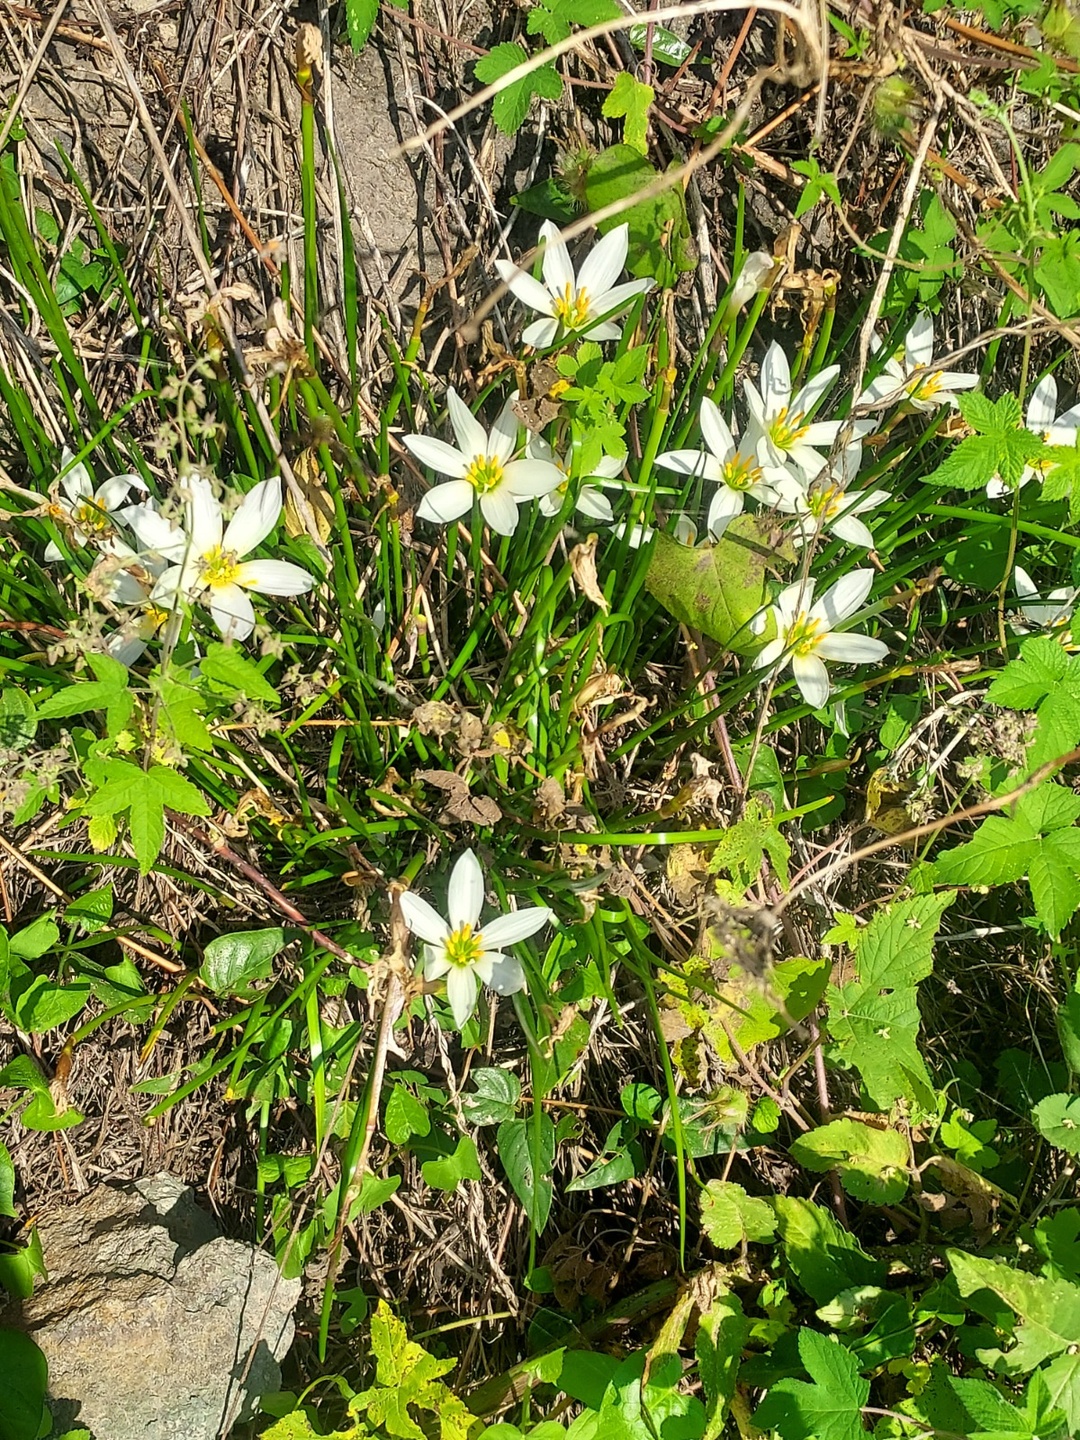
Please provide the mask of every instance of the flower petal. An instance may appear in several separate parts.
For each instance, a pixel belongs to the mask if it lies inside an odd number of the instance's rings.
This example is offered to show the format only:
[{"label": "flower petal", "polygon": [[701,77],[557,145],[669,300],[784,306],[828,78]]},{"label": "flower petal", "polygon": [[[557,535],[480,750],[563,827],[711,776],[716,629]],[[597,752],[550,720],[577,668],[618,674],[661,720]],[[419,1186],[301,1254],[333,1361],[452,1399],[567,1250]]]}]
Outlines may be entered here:
[{"label": "flower petal", "polygon": [[1037,597],[1039,593],[1038,589],[1025,569],[1019,565],[1015,565],[1013,575],[1014,588],[1018,597],[1022,600]]},{"label": "flower petal", "polygon": [[785,650],[785,642],[781,637],[767,643],[753,660],[753,668],[762,669],[774,666],[783,658]]},{"label": "flower petal", "polygon": [[540,228],[540,237],[544,244],[541,264],[543,283],[553,296],[573,295],[576,291],[574,272],[566,246],[556,225],[550,221],[545,221]]},{"label": "flower petal", "polygon": [[434,946],[440,946],[451,932],[451,928],[428,901],[411,891],[404,891],[400,896],[400,905],[403,917],[410,932]]},{"label": "flower petal", "polygon": [[827,703],[831,690],[827,669],[822,659],[816,654],[802,655],[796,652],[792,657],[792,668],[795,680],[804,699],[813,709],[819,709]]},{"label": "flower petal", "polygon": [[187,527],[193,553],[200,557],[221,546],[223,527],[222,507],[206,477],[196,472],[190,472],[181,483],[181,492],[185,495]]},{"label": "flower petal", "polygon": [[236,583],[248,589],[272,596],[294,596],[306,593],[314,587],[314,579],[309,573],[293,563],[279,560],[255,560],[239,565]]},{"label": "flower petal", "polygon": [[244,640],[251,635],[255,622],[255,612],[247,593],[237,584],[213,588],[210,593],[210,606],[212,618],[225,639]]},{"label": "flower petal", "polygon": [[928,367],[933,359],[934,340],[933,321],[929,313],[924,311],[919,314],[907,333],[904,343],[904,349],[906,368],[909,373],[919,367]]},{"label": "flower petal", "polygon": [[833,365],[824,368],[803,386],[791,402],[792,410],[803,415],[808,414],[830,387],[840,370],[840,365]]},{"label": "flower petal", "polygon": [[874,538],[872,533],[866,525],[853,514],[849,513],[838,518],[832,523],[831,528],[834,535],[849,544],[869,549],[874,549]]},{"label": "flower petal", "polygon": [[426,493],[416,510],[417,517],[438,524],[448,524],[459,518],[471,509],[475,492],[472,486],[464,479],[456,479],[437,485]]},{"label": "flower petal", "polygon": [[524,343],[538,349],[543,349],[553,344],[557,338],[559,327],[555,318],[538,320],[525,327],[522,333]]},{"label": "flower petal", "polygon": [[714,538],[719,539],[734,518],[743,512],[745,503],[744,493],[720,485],[714,493],[710,503],[707,515],[707,528]]},{"label": "flower petal", "polygon": [[825,592],[815,608],[815,613],[825,620],[828,629],[834,629],[838,623],[850,617],[863,605],[872,587],[875,573],[872,569],[864,568],[847,573]]},{"label": "flower petal", "polygon": [[473,851],[467,848],[457,860],[451,873],[448,890],[448,912],[450,928],[453,932],[465,924],[476,930],[484,899],[484,879],[482,867]]},{"label": "flower petal", "polygon": [[463,479],[469,467],[469,461],[459,450],[440,439],[419,434],[410,434],[402,437],[403,444],[425,465],[440,474],[446,475],[454,479]]},{"label": "flower petal", "polygon": [[496,268],[501,278],[515,296],[521,302],[542,315],[550,317],[553,313],[553,300],[547,289],[537,280],[508,261],[496,261]]},{"label": "flower petal", "polygon": [[164,518],[154,505],[148,503],[132,507],[127,513],[127,523],[134,534],[143,553],[151,552],[174,564],[182,564],[192,546],[184,530]]},{"label": "flower petal", "polygon": [[451,968],[446,977],[447,997],[457,1028],[462,1029],[469,1019],[475,1007],[480,984],[479,979],[472,969],[456,966]]},{"label": "flower petal", "polygon": [[475,417],[453,387],[449,387],[446,398],[449,416],[461,454],[469,461],[479,456],[488,454],[488,443],[487,434],[479,420]]},{"label": "flower petal", "polygon": [[822,638],[817,648],[817,653],[824,659],[853,664],[877,664],[888,655],[888,646],[880,640],[853,632],[844,633],[832,633]]},{"label": "flower petal", "polygon": [[451,968],[451,963],[446,954],[445,946],[441,944],[436,945],[426,944],[424,948],[424,977],[429,981],[437,980],[446,974]]},{"label": "flower petal", "polygon": [[73,465],[74,453],[69,447],[64,446],[61,455],[61,465],[65,472],[60,477],[60,487],[73,504],[90,497],[94,491],[93,480],[84,462]]},{"label": "flower petal", "polygon": [[774,341],[769,345],[761,367],[760,380],[767,413],[774,414],[781,408],[789,405],[791,398],[791,388],[790,367],[786,356],[780,346]]},{"label": "flower petal", "polygon": [[586,517],[609,525],[614,523],[614,513],[610,503],[601,490],[594,486],[584,485],[581,490],[577,499],[576,506],[577,510]]},{"label": "flower petal", "polygon": [[699,418],[703,438],[715,457],[722,462],[730,458],[737,448],[731,430],[716,404],[706,396],[701,402]]},{"label": "flower petal", "polygon": [[511,536],[515,533],[519,518],[518,507],[513,492],[505,485],[480,497],[480,509],[485,521],[495,533],[505,536]]},{"label": "flower petal", "polygon": [[505,467],[503,484],[511,495],[517,498],[533,498],[550,493],[565,482],[566,477],[556,464],[537,458],[526,458],[511,462]]},{"label": "flower petal", "polygon": [[552,911],[546,907],[529,907],[524,909],[497,917],[484,926],[481,933],[484,946],[499,949],[522,940],[534,934],[552,919]]},{"label": "flower petal", "polygon": [[515,389],[509,396],[486,439],[487,454],[496,458],[502,463],[506,463],[518,448],[518,434],[521,423],[514,409],[520,397]]},{"label": "flower petal", "polygon": [[100,508],[109,513],[116,511],[126,500],[132,489],[147,495],[147,487],[141,476],[133,473],[128,473],[111,477],[101,485],[94,496],[94,501]]},{"label": "flower petal", "polygon": [[578,291],[587,291],[597,312],[601,314],[611,307],[606,303],[602,309],[598,302],[599,295],[610,290],[624,268],[628,247],[628,223],[623,223],[613,228],[595,244],[582,264],[577,280]]},{"label": "flower petal", "polygon": [[519,960],[514,955],[502,955],[496,958],[487,983],[499,996],[507,996],[518,992],[525,988],[526,980],[525,971]]},{"label": "flower petal", "polygon": [[1046,375],[1038,383],[1032,392],[1027,409],[1025,423],[1027,428],[1037,434],[1041,434],[1053,425],[1056,413],[1058,389],[1056,380],[1053,375]]},{"label": "flower petal", "polygon": [[613,317],[629,306],[639,295],[647,293],[654,283],[646,278],[624,282],[598,294],[589,291],[591,313],[599,317]]},{"label": "flower petal", "polygon": [[262,543],[276,526],[282,510],[281,484],[276,477],[260,481],[246,494],[225,531],[221,544],[224,551],[242,557],[250,553]]}]

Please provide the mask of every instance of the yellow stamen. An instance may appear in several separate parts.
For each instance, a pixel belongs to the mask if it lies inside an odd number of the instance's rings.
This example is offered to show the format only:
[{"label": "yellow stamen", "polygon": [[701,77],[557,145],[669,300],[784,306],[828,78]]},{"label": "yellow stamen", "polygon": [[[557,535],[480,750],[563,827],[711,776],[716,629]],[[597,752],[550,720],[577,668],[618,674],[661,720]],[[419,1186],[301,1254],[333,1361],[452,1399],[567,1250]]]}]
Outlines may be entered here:
[{"label": "yellow stamen", "polygon": [[471,924],[463,924],[445,940],[445,958],[454,967],[467,968],[473,966],[482,958],[483,952],[482,936],[479,931],[474,935]]},{"label": "yellow stamen", "polygon": [[785,637],[786,649],[792,654],[804,657],[814,653],[825,636],[821,633],[822,621],[804,612],[800,612],[787,629]]},{"label": "yellow stamen", "polygon": [[498,488],[504,477],[504,469],[500,460],[494,456],[476,456],[470,465],[465,478],[479,495],[487,494]]},{"label": "yellow stamen", "polygon": [[561,296],[555,298],[553,305],[554,316],[567,329],[572,330],[580,328],[589,320],[590,302],[588,292],[584,289],[575,289],[572,284],[567,283]]},{"label": "yellow stamen", "polygon": [[834,518],[846,504],[847,496],[843,489],[836,485],[822,485],[811,488],[807,496],[807,506],[809,513],[821,522],[826,522]]},{"label": "yellow stamen", "polygon": [[91,499],[85,499],[74,506],[71,512],[72,521],[84,532],[101,535],[111,531],[112,527],[107,513]]},{"label": "yellow stamen", "polygon": [[926,375],[917,375],[910,380],[907,387],[909,396],[913,400],[929,401],[935,399],[943,384],[943,372],[936,371]]},{"label": "yellow stamen", "polygon": [[809,428],[801,412],[789,416],[788,406],[784,406],[779,411],[769,426],[769,436],[776,448],[783,452],[791,449],[807,432]]},{"label": "yellow stamen", "polygon": [[737,452],[722,465],[722,481],[728,488],[738,491],[746,491],[762,481],[762,469],[750,459]]},{"label": "yellow stamen", "polygon": [[237,583],[241,567],[235,552],[223,552],[219,546],[204,554],[201,561],[203,582],[211,588],[223,588]]}]

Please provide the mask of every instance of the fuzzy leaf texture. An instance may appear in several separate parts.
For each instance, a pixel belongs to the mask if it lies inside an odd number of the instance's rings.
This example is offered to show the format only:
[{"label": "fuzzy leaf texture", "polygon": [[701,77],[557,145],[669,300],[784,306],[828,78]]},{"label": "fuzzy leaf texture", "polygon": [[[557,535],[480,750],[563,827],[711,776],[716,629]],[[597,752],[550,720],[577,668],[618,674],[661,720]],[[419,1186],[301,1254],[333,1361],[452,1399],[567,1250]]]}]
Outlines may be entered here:
[{"label": "fuzzy leaf texture", "polygon": [[[504,134],[513,135],[521,128],[527,116],[531,101],[534,96],[551,101],[558,100],[562,92],[562,80],[552,64],[547,63],[506,85],[493,97],[492,114],[495,124]],[[504,42],[496,46],[475,65],[475,77],[486,85],[496,83],[528,60],[524,49],[515,42]]]},{"label": "fuzzy leaf texture", "polygon": [[925,478],[927,483],[968,490],[982,488],[997,474],[1010,487],[1017,484],[1027,464],[1044,450],[1042,440],[1022,427],[1020,403],[1015,396],[1005,395],[994,403],[979,394],[960,397],[959,406],[964,419],[976,433],[960,442],[937,469]]},{"label": "fuzzy leaf texture", "polygon": [[866,1434],[860,1411],[869,1399],[870,1383],[859,1375],[857,1360],[839,1342],[813,1330],[803,1328],[799,1334],[798,1344],[800,1357],[813,1383],[792,1379],[782,1379],[772,1387],[752,1418],[757,1429],[774,1431],[784,1440],[858,1440]]},{"label": "fuzzy leaf texture", "polygon": [[818,1127],[797,1138],[790,1146],[790,1153],[797,1162],[813,1172],[824,1173],[836,1168],[842,1186],[852,1197],[878,1205],[892,1205],[901,1201],[908,1188],[908,1146],[903,1136],[895,1130],[876,1128],[852,1119],[839,1119]]},{"label": "fuzzy leaf texture", "polygon": [[841,987],[830,986],[827,993],[829,1030],[843,1060],[858,1069],[868,1098],[879,1110],[886,1111],[898,1100],[928,1108],[933,1106],[933,1087],[918,1047],[920,1019],[916,986],[932,972],[934,939],[943,913],[952,900],[952,892],[900,902],[878,912],[867,928],[859,936],[855,954],[857,979]]},{"label": "fuzzy leaf texture", "polygon": [[1019,657],[1009,662],[991,684],[987,692],[988,702],[1015,710],[1036,710],[1038,724],[1027,750],[1027,762],[1033,769],[1065,755],[1080,742],[1080,656],[1070,655],[1056,639],[1043,635],[1024,640]]},{"label": "fuzzy leaf texture", "polygon": [[741,1186],[733,1182],[711,1179],[705,1187],[701,1203],[701,1219],[703,1227],[713,1244],[722,1249],[731,1249],[749,1242],[771,1242],[776,1236],[776,1218],[772,1207],[767,1200],[749,1196]]}]

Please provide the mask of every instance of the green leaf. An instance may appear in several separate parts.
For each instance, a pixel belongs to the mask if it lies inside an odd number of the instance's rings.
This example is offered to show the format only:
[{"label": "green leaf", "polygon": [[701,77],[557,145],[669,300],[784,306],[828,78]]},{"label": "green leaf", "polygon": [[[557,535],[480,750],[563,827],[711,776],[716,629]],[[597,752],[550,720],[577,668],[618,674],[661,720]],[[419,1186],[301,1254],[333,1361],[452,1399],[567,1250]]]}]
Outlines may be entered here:
[{"label": "green leaf", "polygon": [[898,1099],[927,1108],[933,1105],[933,1088],[918,1046],[920,1023],[916,985],[930,974],[933,964],[933,944],[944,909],[952,902],[952,892],[904,901],[878,911],[869,925],[860,935],[855,956],[857,979],[842,986],[828,987],[829,1030],[843,1059],[858,1068],[868,1097],[880,1110],[888,1110]]},{"label": "green leaf", "polygon": [[349,37],[354,53],[360,52],[367,43],[378,15],[379,0],[346,0],[346,18]]},{"label": "green leaf", "polygon": [[[513,135],[520,129],[527,116],[531,101],[534,96],[551,101],[559,100],[562,92],[562,79],[549,61],[521,78],[504,86],[493,98],[492,113],[495,124],[504,134]],[[505,42],[495,46],[488,54],[476,63],[474,72],[477,79],[486,85],[495,84],[529,59],[524,49],[515,42]]]},{"label": "green leaf", "polygon": [[1028,463],[1041,453],[1044,447],[1040,438],[1023,428],[1020,404],[1015,396],[1006,394],[994,403],[980,395],[960,396],[959,406],[964,419],[976,431],[975,435],[961,441],[939,467],[926,478],[927,483],[966,489],[982,488],[997,474],[1008,486],[1015,486]]},{"label": "green leaf", "polygon": [[106,927],[113,913],[113,890],[111,884],[94,890],[86,891],[72,900],[65,908],[64,919],[67,923],[75,925],[87,933],[94,933]]},{"label": "green leaf", "polygon": [[37,976],[18,997],[13,1006],[17,1026],[33,1034],[42,1034],[62,1026],[81,1012],[91,997],[90,983],[82,980],[71,980],[59,983],[44,976]]},{"label": "green leaf", "polygon": [[273,972],[272,962],[288,942],[282,927],[271,927],[266,929],[222,935],[209,942],[205,949],[199,976],[213,992],[220,995],[245,995],[256,981],[268,979]]},{"label": "green leaf", "polygon": [[735,1392],[739,1368],[749,1331],[749,1324],[738,1296],[730,1291],[724,1290],[713,1299],[707,1310],[702,1310],[694,1340],[699,1375],[706,1399],[706,1428],[700,1440],[718,1440],[723,1431],[730,1404]]},{"label": "green leaf", "polygon": [[768,633],[754,636],[749,625],[769,599],[768,582],[778,557],[764,520],[753,514],[736,517],[720,540],[689,548],[665,533],[657,534],[646,577],[646,588],[674,617],[738,654],[755,654],[770,637]]},{"label": "green leaf", "polygon": [[894,1205],[902,1199],[908,1188],[908,1145],[903,1135],[892,1129],[879,1129],[851,1119],[840,1119],[818,1127],[792,1141],[790,1152],[796,1161],[812,1171],[822,1174],[836,1168],[844,1190],[855,1198],[879,1205]]},{"label": "green leaf", "polygon": [[753,1416],[755,1427],[765,1430],[776,1430],[787,1440],[858,1440],[866,1434],[860,1411],[869,1399],[870,1383],[860,1376],[856,1359],[835,1340],[804,1327],[799,1333],[798,1346],[801,1359],[813,1383],[784,1378],[773,1385]]},{"label": "green leaf", "polygon": [[1016,1344],[1003,1356],[1010,1374],[1028,1373],[1046,1359],[1063,1353],[1080,1344],[1080,1287],[1064,1280],[1049,1279],[1015,1269],[1007,1264],[949,1249],[947,1257],[961,1295],[969,1299],[980,1313],[986,1313],[977,1293],[987,1289],[1017,1313]]},{"label": "green leaf", "polygon": [[641,83],[627,71],[620,71],[613,87],[602,106],[602,114],[608,118],[624,117],[624,137],[626,144],[646,155],[648,150],[648,112],[655,98],[655,92],[651,86]]},{"label": "green leaf", "polygon": [[167,767],[155,764],[146,772],[127,761],[112,758],[104,763],[105,784],[86,800],[85,811],[93,817],[114,816],[127,810],[130,839],[142,873],[148,873],[159,853],[164,839],[164,808],[168,806],[183,813],[204,816],[210,813],[209,803],[200,791],[186,779]]},{"label": "green leaf", "polygon": [[[629,27],[626,33],[630,44],[636,49],[643,52],[646,47],[648,30],[652,29],[652,54],[654,59],[675,68],[681,66],[693,52],[690,44],[662,25],[639,23]],[[578,0],[571,0],[572,4]]]},{"label": "green leaf", "polygon": [[801,1288],[820,1306],[832,1300],[842,1291],[855,1287],[883,1285],[886,1277],[886,1266],[866,1254],[855,1238],[847,1231],[822,1207],[801,1198],[777,1195],[773,1199],[778,1231],[783,1242],[785,1258]]},{"label": "green leaf", "polygon": [[41,1433],[46,1414],[45,1398],[48,1384],[48,1368],[44,1354],[29,1336],[17,1330],[0,1329],[0,1375],[4,1375],[4,1390],[0,1402],[0,1440],[36,1440]]},{"label": "green leaf", "polygon": [[371,1213],[387,1201],[398,1189],[401,1183],[401,1175],[395,1175],[380,1177],[369,1172],[365,1174],[361,1182],[359,1192],[349,1209],[348,1224],[352,1224],[359,1216]]},{"label": "green leaf", "polygon": [[15,1169],[9,1152],[4,1145],[0,1142],[0,1217],[17,1218],[17,1212],[14,1207]]},{"label": "green leaf", "polygon": [[1080,513],[1080,447],[1055,445],[1045,447],[1044,458],[1050,463],[1043,476],[1042,497],[1048,501],[1068,499],[1070,520],[1075,522]]},{"label": "green leaf", "polygon": [[496,1131],[497,1147],[504,1170],[535,1231],[540,1234],[546,1226],[553,1195],[551,1176],[554,1161],[555,1139],[553,1123],[546,1113],[540,1113],[538,1125],[536,1115],[503,1122]]},{"label": "green leaf", "polygon": [[587,28],[619,17],[622,12],[613,0],[542,0],[528,11],[527,30],[529,34],[542,34],[548,45],[555,45],[570,35],[573,24]]},{"label": "green leaf", "polygon": [[53,949],[59,940],[59,929],[50,916],[42,916],[10,938],[8,942],[10,952],[24,960],[38,959]]},{"label": "green leaf", "polygon": [[473,1072],[472,1079],[476,1090],[462,1098],[462,1109],[467,1119],[474,1125],[485,1126],[502,1123],[515,1117],[521,1090],[520,1082],[513,1072],[499,1068],[483,1068]]},{"label": "green leaf", "polygon": [[431,1118],[425,1105],[403,1083],[393,1083],[386,1104],[384,1118],[384,1129],[388,1140],[395,1145],[404,1145],[414,1135],[427,1136],[431,1129]]},{"label": "green leaf", "polygon": [[410,1407],[430,1412],[438,1418],[441,1440],[465,1440],[476,1419],[438,1377],[453,1369],[456,1363],[454,1359],[438,1360],[409,1339],[404,1326],[394,1315],[385,1301],[380,1300],[371,1321],[371,1345],[377,1359],[375,1386],[354,1397],[350,1403],[350,1410],[365,1415],[368,1421],[400,1440],[426,1440],[424,1431],[410,1413]]},{"label": "green leaf", "polygon": [[1073,989],[1058,1008],[1056,1014],[1056,1027],[1063,1054],[1070,1071],[1074,1077],[1080,1076],[1080,989]]},{"label": "green leaf", "polygon": [[1033,1120],[1039,1132],[1051,1145],[1073,1156],[1080,1155],[1080,1097],[1067,1094],[1054,1094],[1043,1099],[1033,1109]]},{"label": "green leaf", "polygon": [[422,1165],[421,1170],[424,1181],[433,1188],[452,1193],[463,1180],[481,1181],[482,1175],[475,1143],[469,1136],[462,1136],[452,1154],[438,1160],[427,1161]]},{"label": "green leaf", "polygon": [[[599,232],[605,233],[622,224],[627,224],[629,245],[626,267],[633,276],[654,276],[662,287],[674,285],[679,273],[695,269],[697,259],[686,211],[685,196],[680,183],[674,182],[655,194],[598,223]],[[625,201],[659,181],[660,172],[630,144],[611,146],[592,159],[584,176],[585,203],[590,211],[597,212],[612,204]]]},{"label": "green leaf", "polygon": [[712,1179],[706,1184],[701,1200],[701,1221],[703,1229],[717,1248],[730,1249],[752,1242],[770,1243],[774,1240],[776,1232],[776,1218],[774,1210],[768,1201],[747,1195],[743,1187],[733,1182]]},{"label": "green leaf", "polygon": [[205,655],[200,662],[200,674],[232,694],[238,693],[252,699],[276,705],[279,701],[278,693],[267,681],[258,667],[244,656],[236,647],[216,642],[207,646]]},{"label": "green leaf", "polygon": [[118,688],[115,684],[98,681],[73,683],[39,703],[37,707],[37,720],[67,718],[93,710],[106,709],[118,701]]},{"label": "green leaf", "polygon": [[807,183],[803,188],[798,201],[795,216],[796,220],[810,210],[823,198],[828,198],[839,208],[843,209],[843,201],[839,189],[837,178],[834,174],[822,171],[815,156],[805,161],[794,161],[792,165],[793,170],[807,177]]},{"label": "green leaf", "polygon": [[33,702],[25,692],[13,686],[7,686],[0,693],[0,749],[19,750],[26,748],[33,740],[36,733],[38,720]]},{"label": "green leaf", "polygon": [[1080,313],[1080,237],[1073,228],[1065,228],[1060,233],[1046,236],[1034,268],[1035,279],[1054,314],[1065,320]]}]

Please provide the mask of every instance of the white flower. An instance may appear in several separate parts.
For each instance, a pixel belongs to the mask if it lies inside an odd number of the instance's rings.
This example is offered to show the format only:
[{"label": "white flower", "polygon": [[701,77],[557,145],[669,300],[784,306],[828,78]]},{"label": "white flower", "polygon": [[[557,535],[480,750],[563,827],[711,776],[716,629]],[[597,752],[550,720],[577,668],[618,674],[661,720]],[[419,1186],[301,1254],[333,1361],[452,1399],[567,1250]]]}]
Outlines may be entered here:
[{"label": "white flower", "polygon": [[[600,487],[588,484],[589,478],[609,482],[619,476],[624,469],[625,461],[616,457],[602,456],[595,469],[580,486],[574,507],[588,518],[607,524],[614,524],[614,515],[610,504]],[[570,462],[561,459],[546,440],[540,436],[530,436],[526,446],[526,457],[556,465],[563,477],[560,484],[539,499],[539,507],[545,516],[552,516],[559,513],[570,482]]]},{"label": "white flower", "polygon": [[771,253],[756,251],[748,254],[733,284],[726,303],[725,316],[730,320],[755,294],[768,290],[779,263]]},{"label": "white flower", "polygon": [[[900,390],[914,409],[931,413],[942,405],[957,405],[957,391],[974,389],[979,383],[979,375],[933,369],[934,334],[932,317],[925,311],[918,316],[906,335],[902,351],[886,360],[883,372],[872,381],[860,398],[860,402],[879,401]],[[875,336],[874,348],[879,351],[881,347]]]},{"label": "white flower", "polygon": [[521,302],[545,317],[528,325],[523,332],[524,343],[539,348],[548,347],[561,333],[587,331],[590,338],[599,341],[620,338],[622,328],[611,319],[599,320],[624,310],[636,296],[650,291],[655,281],[646,278],[615,284],[624,267],[628,248],[628,224],[617,225],[597,242],[576,274],[558,227],[547,220],[540,226],[540,238],[545,244],[542,256],[542,283],[506,260],[495,261],[499,275]]},{"label": "white flower", "polygon": [[[1080,405],[1075,406],[1056,416],[1057,400],[1057,383],[1053,376],[1047,374],[1035,387],[1029,400],[1025,422],[1026,428],[1043,439],[1044,444],[1058,446],[1075,447],[1080,429]],[[998,498],[1012,493],[1012,489],[996,475],[987,483],[986,493],[989,498]],[[1044,466],[1037,464],[1025,467],[1015,488],[1019,489],[1044,472]]]},{"label": "white flower", "polygon": [[[65,499],[54,508],[55,518],[62,518],[70,524],[69,542],[79,549],[93,541],[105,545],[115,536],[115,521],[126,521],[127,513],[122,507],[133,489],[145,493],[147,488],[141,477],[132,473],[113,476],[96,489],[89,471],[83,462],[73,465],[74,453],[66,445],[62,451],[62,465],[65,469],[58,480]],[[45,562],[54,563],[64,560],[63,553],[55,542],[48,542],[44,555]]]},{"label": "white flower", "polygon": [[774,675],[790,660],[797,685],[807,703],[817,710],[828,701],[831,689],[825,660],[847,663],[878,663],[889,652],[883,642],[863,635],[836,633],[838,626],[861,607],[871,588],[875,572],[869,568],[850,572],[835,583],[817,602],[813,601],[814,581],[797,582],[781,592],[772,610],[778,636],[765,646],[754,662],[756,668],[772,668]]},{"label": "white flower", "polygon": [[809,421],[806,417],[839,373],[839,364],[827,367],[793,395],[789,363],[780,346],[773,342],[769,346],[760,371],[761,390],[748,378],[744,383],[744,391],[751,414],[747,437],[748,443],[756,451],[760,464],[775,467],[794,466],[807,477],[815,476],[826,462],[820,447],[833,445],[842,430],[849,432],[852,442],[873,431],[874,421]]},{"label": "white flower", "polygon": [[478,860],[470,849],[461,854],[451,873],[447,898],[448,920],[444,919],[428,902],[408,890],[400,896],[401,912],[410,931],[424,941],[424,976],[429,981],[446,976],[447,995],[456,1026],[463,1027],[473,1012],[481,984],[485,984],[504,996],[524,989],[526,974],[514,955],[503,953],[503,948],[537,933],[553,916],[548,907],[531,907],[499,917],[481,927],[479,922],[484,898],[484,875]]},{"label": "white flower", "polygon": [[712,399],[703,398],[700,410],[700,427],[709,452],[683,449],[665,452],[656,457],[656,464],[680,474],[698,476],[717,483],[719,487],[711,500],[707,517],[708,530],[718,539],[733,519],[743,511],[747,495],[766,504],[776,504],[781,490],[790,477],[782,465],[769,463],[769,458],[756,455],[752,445],[741,451],[729,427]]},{"label": "white flower", "polygon": [[247,591],[278,596],[295,596],[308,592],[315,582],[310,574],[292,563],[278,560],[244,560],[247,555],[265,540],[277,523],[282,507],[280,483],[275,479],[262,480],[245,495],[226,528],[222,508],[208,480],[194,471],[185,478],[185,521],[182,527],[171,524],[150,504],[132,511],[129,524],[148,553],[162,557],[168,565],[154,586],[151,599],[170,608],[179,598],[195,599],[208,589],[212,618],[224,637],[239,640],[249,637],[254,627],[255,613]]},{"label": "white flower", "polygon": [[1013,627],[1018,633],[1027,634],[1033,628],[1059,631],[1066,635],[1065,628],[1071,620],[1080,589],[1073,587],[1060,587],[1043,596],[1026,571],[1018,564],[1014,569],[1014,587],[1021,603],[1019,607],[1024,623],[1013,621]]},{"label": "white flower", "polygon": [[[614,527],[613,534],[620,539],[625,538],[632,549],[642,548],[651,542],[657,532],[655,528],[638,523],[622,522]],[[676,514],[674,530],[668,533],[681,544],[692,549],[697,543],[697,526],[690,517],[681,512]]]},{"label": "white flower", "polygon": [[457,448],[436,438],[415,434],[402,436],[404,443],[421,462],[452,479],[429,490],[416,511],[418,517],[437,523],[448,524],[468,512],[477,496],[483,518],[494,532],[506,536],[514,534],[518,521],[518,502],[546,495],[563,483],[566,476],[553,462],[540,459],[510,459],[517,449],[519,422],[514,410],[519,396],[513,391],[488,433],[452,388],[447,391],[448,414],[458,443]]},{"label": "white flower", "polygon": [[848,544],[871,549],[875,546],[872,533],[859,516],[891,499],[890,491],[852,491],[850,487],[860,468],[862,453],[861,443],[846,450],[836,467],[826,467],[805,490],[792,487],[786,488],[776,502],[779,510],[797,516],[794,542],[798,545],[809,542],[828,531]]}]

